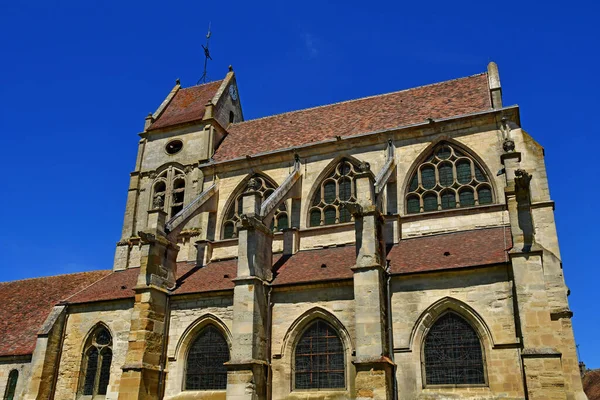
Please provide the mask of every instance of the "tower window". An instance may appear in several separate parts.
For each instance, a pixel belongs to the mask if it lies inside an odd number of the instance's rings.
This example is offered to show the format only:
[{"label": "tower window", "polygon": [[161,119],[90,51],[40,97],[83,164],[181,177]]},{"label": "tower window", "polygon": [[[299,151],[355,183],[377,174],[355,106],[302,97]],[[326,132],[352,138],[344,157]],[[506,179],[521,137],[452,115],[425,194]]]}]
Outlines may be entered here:
[{"label": "tower window", "polygon": [[169,218],[174,217],[177,213],[183,209],[185,197],[185,188],[186,182],[184,172],[174,167],[169,167],[157,177],[153,185],[153,189],[151,209],[160,209],[166,212]]},{"label": "tower window", "polygon": [[444,385],[449,384],[454,385],[485,384],[483,354],[481,345],[478,335],[469,323],[455,313],[450,312],[445,314],[436,321],[426,336],[424,344],[424,361],[426,384],[431,385]]},{"label": "tower window", "polygon": [[165,147],[165,151],[170,155],[173,155],[177,153],[181,150],[183,146],[183,142],[181,140],[177,139],[175,140],[169,141]]},{"label": "tower window", "polygon": [[235,116],[232,110],[231,112],[230,110],[229,115],[229,123],[233,123],[234,121]]},{"label": "tower window", "polygon": [[185,390],[225,390],[227,385],[227,367],[223,364],[229,361],[229,347],[224,337],[216,327],[210,325],[203,329],[191,345],[187,358],[185,381]]},{"label": "tower window", "polygon": [[432,152],[423,163],[419,166],[410,179],[406,196],[406,212],[410,214],[482,205],[493,203],[493,196],[490,183],[483,170],[473,158],[464,154],[451,144],[441,142]]},{"label": "tower window", "polygon": [[110,379],[110,371],[112,360],[112,338],[109,332],[104,326],[99,326],[89,337],[84,350],[82,365],[82,380],[80,383],[80,393],[85,396],[102,396],[106,395],[108,386]]}]

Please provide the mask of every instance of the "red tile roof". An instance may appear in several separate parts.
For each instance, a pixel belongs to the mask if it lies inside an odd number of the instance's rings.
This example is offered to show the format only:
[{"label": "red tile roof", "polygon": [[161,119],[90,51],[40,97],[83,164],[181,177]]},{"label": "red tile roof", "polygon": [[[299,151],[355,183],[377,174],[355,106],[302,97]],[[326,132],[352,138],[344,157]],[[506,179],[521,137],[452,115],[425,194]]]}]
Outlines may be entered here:
[{"label": "red tile roof", "polygon": [[584,391],[587,396],[589,400],[600,400],[600,368],[592,371],[588,371],[583,378],[583,385]]},{"label": "red tile roof", "polygon": [[110,270],[104,270],[23,280],[0,283],[0,344],[0,356],[15,356],[32,354],[35,347],[38,331],[48,316],[54,305],[65,298],[87,287],[94,282],[109,274]]},{"label": "red tile roof", "polygon": [[393,274],[402,274],[434,271],[502,263],[508,261],[507,252],[512,246],[512,240],[510,228],[499,227],[466,231],[415,238],[403,240],[391,249],[387,258],[391,260],[391,270]]},{"label": "red tile roof", "polygon": [[199,120],[203,118],[205,110],[205,106],[213,97],[221,85],[222,80],[186,88],[183,88],[178,91],[161,115],[158,118],[147,130],[153,130],[166,127]]},{"label": "red tile roof", "polygon": [[214,161],[222,161],[255,154],[331,139],[337,136],[349,136],[423,122],[428,118],[445,118],[483,111],[491,108],[487,74],[482,74],[382,95],[364,98],[247,121],[230,125],[226,136],[214,155]]}]

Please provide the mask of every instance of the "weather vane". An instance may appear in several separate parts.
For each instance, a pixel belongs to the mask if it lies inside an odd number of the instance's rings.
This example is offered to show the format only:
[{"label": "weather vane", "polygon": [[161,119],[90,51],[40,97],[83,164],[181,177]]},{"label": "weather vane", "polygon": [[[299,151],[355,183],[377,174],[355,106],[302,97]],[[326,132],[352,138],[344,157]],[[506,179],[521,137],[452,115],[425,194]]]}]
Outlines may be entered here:
[{"label": "weather vane", "polygon": [[207,63],[209,59],[212,60],[209,50],[209,43],[211,35],[211,25],[209,21],[209,26],[207,35],[206,36],[206,46],[202,45],[202,47],[204,51],[205,58],[204,65],[204,69],[203,73],[201,77],[198,81],[197,84],[201,82],[206,83],[207,71]]}]

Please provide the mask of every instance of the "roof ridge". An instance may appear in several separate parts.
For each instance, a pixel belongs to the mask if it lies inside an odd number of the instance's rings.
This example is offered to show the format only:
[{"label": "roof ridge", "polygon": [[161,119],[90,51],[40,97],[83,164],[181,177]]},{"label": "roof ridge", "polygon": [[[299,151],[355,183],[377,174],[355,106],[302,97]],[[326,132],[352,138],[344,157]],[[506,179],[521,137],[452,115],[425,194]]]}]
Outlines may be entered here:
[{"label": "roof ridge", "polygon": [[345,100],[337,102],[290,111],[261,117],[231,124],[231,126],[239,126],[248,123],[291,114],[329,107],[337,105],[370,99],[378,97],[382,97],[418,89],[426,87],[438,85],[475,77],[488,74],[486,72],[475,74],[443,81],[413,87],[392,92],[385,93],[362,97],[361,98]]},{"label": "roof ridge", "polygon": [[186,87],[181,87],[181,90],[189,89],[207,85],[212,84],[219,82],[221,82],[225,79],[223,78],[224,79],[216,80],[212,81],[203,83],[201,84],[197,84],[192,86]]},{"label": "roof ridge", "polygon": [[15,283],[19,282],[28,281],[38,280],[50,278],[61,277],[72,275],[84,274],[95,273],[105,271],[112,271],[109,269],[100,269],[102,270],[83,271],[67,273],[54,275],[42,276],[35,277],[29,278],[25,278],[9,281],[4,281],[0,282],[0,285]]}]

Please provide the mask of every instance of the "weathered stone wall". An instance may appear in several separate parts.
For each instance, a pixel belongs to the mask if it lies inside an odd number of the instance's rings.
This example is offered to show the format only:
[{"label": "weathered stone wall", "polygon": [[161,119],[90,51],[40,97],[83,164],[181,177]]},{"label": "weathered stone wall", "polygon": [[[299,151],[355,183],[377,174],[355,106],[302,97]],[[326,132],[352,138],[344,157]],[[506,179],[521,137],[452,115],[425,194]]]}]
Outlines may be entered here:
[{"label": "weathered stone wall", "polygon": [[206,324],[213,324],[221,330],[229,343],[231,342],[231,334],[233,315],[233,297],[231,293],[226,295],[216,296],[186,296],[182,298],[174,297],[171,301],[171,310],[169,330],[169,338],[167,352],[168,359],[167,370],[167,378],[165,394],[165,399],[225,399],[225,391],[184,391],[185,368],[187,352],[195,337]]},{"label": "weathered stone wall", "polygon": [[24,398],[28,386],[31,369],[31,363],[8,358],[4,359],[0,358],[0,396],[4,396],[6,391],[9,375],[12,370],[18,370],[18,379],[15,392],[15,400],[20,400]]},{"label": "weathered stone wall", "polygon": [[106,396],[106,400],[117,399],[121,374],[127,351],[133,301],[127,300],[108,303],[101,303],[70,307],[67,322],[55,394],[55,399],[74,399],[77,392],[81,370],[84,346],[90,332],[99,323],[103,323],[109,328],[113,342],[113,357],[111,367],[109,384]]}]

